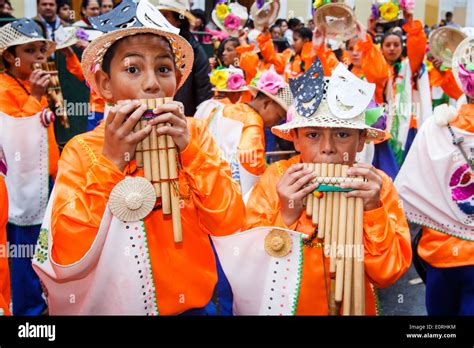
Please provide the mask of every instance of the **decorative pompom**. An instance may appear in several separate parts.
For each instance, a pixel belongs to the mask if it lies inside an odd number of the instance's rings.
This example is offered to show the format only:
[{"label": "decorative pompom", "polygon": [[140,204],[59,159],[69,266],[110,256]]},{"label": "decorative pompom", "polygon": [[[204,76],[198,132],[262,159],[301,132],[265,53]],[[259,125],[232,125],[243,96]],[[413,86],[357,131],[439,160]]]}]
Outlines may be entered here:
[{"label": "decorative pompom", "polygon": [[443,104],[438,106],[434,109],[433,114],[434,120],[436,125],[440,127],[444,127],[448,125],[450,121],[454,120],[457,116],[458,114],[457,110],[453,107],[446,104]]},{"label": "decorative pompom", "polygon": [[156,201],[156,194],[153,186],[147,179],[140,177],[127,177],[116,185],[110,194],[109,205],[112,214],[120,220],[125,222],[134,221],[139,221],[148,215],[152,210]]}]

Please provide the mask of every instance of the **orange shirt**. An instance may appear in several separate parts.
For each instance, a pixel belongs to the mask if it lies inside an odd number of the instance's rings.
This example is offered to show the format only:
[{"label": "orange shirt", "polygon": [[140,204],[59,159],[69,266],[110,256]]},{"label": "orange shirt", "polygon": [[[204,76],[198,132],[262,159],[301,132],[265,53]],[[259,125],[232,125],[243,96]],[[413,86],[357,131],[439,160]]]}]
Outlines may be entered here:
[{"label": "orange shirt", "polygon": [[252,108],[249,105],[241,103],[226,105],[223,109],[223,116],[243,123],[242,133],[238,149],[240,162],[245,169],[252,174],[258,176],[262,175],[266,168],[265,151],[265,144],[264,125],[262,117]]},{"label": "orange shirt", "polygon": [[[366,278],[366,315],[376,315],[376,307],[375,296],[370,283],[378,287],[386,287],[392,284],[402,276],[410,266],[412,256],[409,229],[402,210],[399,205],[398,195],[390,178],[382,172],[378,171],[383,179],[381,194],[382,207],[369,211],[364,211],[364,259]],[[314,227],[304,211],[299,219],[291,226],[285,225],[280,213],[280,204],[276,186],[284,172],[292,165],[301,161],[300,155],[287,160],[276,162],[270,166],[254,187],[247,204],[245,230],[260,226],[274,226],[298,231],[310,235],[314,232]],[[304,261],[303,265],[301,283],[296,315],[328,315],[328,306],[325,283],[330,284],[329,269],[329,258],[325,258],[325,266],[323,266],[322,248],[316,248],[304,247],[303,254]]]},{"label": "orange shirt", "polygon": [[[434,267],[444,268],[474,265],[474,242],[462,239],[431,229],[424,227],[422,236],[419,242],[418,250],[419,256]],[[451,122],[452,126],[469,132],[474,133],[474,105],[470,104],[464,104],[461,108],[458,116],[455,120]]]},{"label": "orange shirt", "polygon": [[2,309],[5,315],[11,315],[9,308],[10,300],[10,278],[8,262],[6,230],[6,225],[8,221],[8,199],[6,185],[3,177],[0,173],[0,309]]},{"label": "orange shirt", "polygon": [[407,55],[409,59],[410,66],[412,74],[414,74],[419,71],[424,60],[426,52],[427,42],[427,38],[423,28],[423,23],[419,20],[414,20],[410,27],[408,23],[403,25],[403,28],[407,34],[406,44],[407,50]]},{"label": "orange shirt", "polygon": [[[0,111],[13,117],[22,117],[31,116],[43,110],[41,109],[49,107],[45,96],[42,97],[41,102],[27,93],[12,77],[4,73],[0,74]],[[49,165],[50,175],[55,177],[57,172],[57,164],[59,157],[59,150],[56,142],[53,125],[48,126]],[[29,92],[30,90],[30,85],[29,81],[18,80]]]},{"label": "orange shirt", "polygon": [[[159,312],[165,315],[177,314],[192,308],[200,308],[206,305],[211,298],[217,279],[215,259],[209,239],[209,234],[220,236],[232,234],[242,227],[245,210],[238,184],[231,179],[231,173],[228,164],[221,160],[218,148],[202,122],[193,118],[188,118],[188,126],[190,134],[190,144],[180,154],[183,169],[179,172],[179,188],[185,204],[181,210],[183,241],[179,246],[174,243],[171,217],[163,217],[161,209],[155,210],[144,219],[155,288],[160,289],[157,300]],[[109,160],[101,154],[104,141],[105,122],[101,123],[95,130],[75,137],[65,145],[59,164],[59,170],[55,188],[51,224],[53,240],[52,255],[54,261],[62,265],[69,265],[81,259],[89,249],[97,233],[111,191],[126,175],[143,176],[142,171],[136,171],[135,161],[131,162],[130,167],[122,172]]]},{"label": "orange shirt", "polygon": [[358,51],[362,52],[361,67],[353,67],[352,72],[361,79],[363,75],[368,82],[376,84],[376,88],[374,97],[377,103],[382,104],[384,101],[383,92],[388,81],[390,68],[379,48],[374,44],[371,37],[367,33],[365,41],[359,40],[354,49]]}]

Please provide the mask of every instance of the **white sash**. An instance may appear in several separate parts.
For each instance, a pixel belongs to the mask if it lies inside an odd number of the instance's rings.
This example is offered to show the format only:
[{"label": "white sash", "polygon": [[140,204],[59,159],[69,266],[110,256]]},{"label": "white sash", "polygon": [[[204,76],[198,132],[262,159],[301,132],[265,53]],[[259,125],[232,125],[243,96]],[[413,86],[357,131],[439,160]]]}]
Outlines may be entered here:
[{"label": "white sash", "polygon": [[39,225],[42,221],[47,206],[49,190],[49,164],[48,131],[40,122],[40,113],[28,117],[14,118],[0,111],[0,148],[3,152],[8,170],[5,179],[9,200],[9,222],[21,226]]},{"label": "white sash", "polygon": [[[242,195],[247,194],[257,181],[259,177],[247,172],[240,162],[239,146],[243,128],[243,123],[224,116],[223,111],[225,104],[215,100],[210,100],[200,104],[196,113],[195,118],[202,119],[211,118],[208,125],[208,129],[221,150],[223,158],[229,163],[233,179],[239,182],[241,189]],[[254,154],[248,154],[243,157],[249,157]],[[248,160],[252,160],[250,157]]]},{"label": "white sash", "polygon": [[[470,178],[466,162],[456,146],[452,145],[452,139],[447,127],[440,127],[436,125],[433,117],[425,121],[417,135],[395,182],[399,195],[403,201],[403,207],[409,221],[461,238],[474,241],[474,214],[466,213],[469,207],[474,208],[474,176],[472,172]],[[474,153],[474,134],[453,127],[456,136],[464,138],[463,147],[467,154],[472,157]],[[459,198],[464,195],[464,199]]]},{"label": "white sash", "polygon": [[416,106],[416,111],[415,115],[417,122],[417,128],[419,129],[422,125],[428,118],[432,116],[432,103],[431,92],[428,74],[426,67],[423,62],[423,65],[421,69],[422,73],[416,81],[417,85],[417,89],[413,91],[413,101]]},{"label": "white sash", "polygon": [[[240,233],[223,237],[211,237],[223,269],[230,283],[233,293],[233,314],[238,315],[295,315],[301,278],[303,258],[302,234],[298,232],[275,227],[259,227]],[[290,235],[292,242],[292,248],[288,255],[282,258],[270,256],[264,249],[264,239],[271,230],[284,230]]]},{"label": "white sash", "polygon": [[108,207],[105,211],[96,237],[91,247],[81,260],[73,264],[65,266],[56,263],[51,256],[52,245],[51,222],[51,213],[54,194],[53,190],[41,230],[33,261],[33,267],[47,290],[49,311],[50,315],[158,315],[153,279],[144,224],[142,221],[126,223],[120,221],[112,215]]}]

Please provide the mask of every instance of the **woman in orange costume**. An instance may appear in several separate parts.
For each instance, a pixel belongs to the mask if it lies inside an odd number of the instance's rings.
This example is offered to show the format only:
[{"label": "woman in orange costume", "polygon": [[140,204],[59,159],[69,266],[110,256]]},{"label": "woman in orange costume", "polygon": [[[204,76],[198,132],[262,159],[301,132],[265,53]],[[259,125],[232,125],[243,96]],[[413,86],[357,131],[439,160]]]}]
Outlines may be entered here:
[{"label": "woman in orange costume", "polygon": [[[316,175],[303,167],[302,163],[344,163],[352,165],[357,151],[361,151],[367,138],[367,133],[358,131],[353,124],[350,128],[341,128],[341,121],[336,114],[326,111],[321,112],[310,110],[311,116],[305,117],[299,115],[305,109],[296,107],[297,113],[292,122],[273,128],[273,132],[279,136],[290,139],[295,143],[295,147],[301,154],[288,160],[276,162],[269,167],[254,188],[248,202],[245,229],[261,226],[274,226],[301,232],[308,236],[314,236],[315,227],[303,208],[303,199],[318,185],[310,182]],[[367,183],[354,189],[348,196],[364,197],[364,261],[366,276],[366,315],[373,315],[377,313],[373,286],[384,287],[391,285],[405,273],[411,262],[410,236],[407,223],[398,202],[398,195],[390,178],[382,172],[369,165],[361,163],[350,169],[352,175],[361,175],[367,178]],[[303,264],[299,294],[296,311],[296,315],[328,315],[327,286],[329,282],[329,260],[324,258],[321,244],[314,241],[303,246]],[[364,89],[362,80],[358,86],[346,86],[348,90]],[[324,96],[319,107],[326,110],[328,104]],[[371,128],[362,122],[356,128],[363,129]],[[301,90],[308,89],[308,83],[304,83]],[[383,137],[383,132],[379,131],[377,137]]]},{"label": "woman in orange costume", "polygon": [[[212,314],[215,310],[210,302],[217,280],[216,264],[208,234],[225,235],[233,233],[241,228],[244,208],[237,184],[232,181],[227,163],[221,159],[217,146],[201,122],[184,116],[182,105],[176,102],[167,103],[151,111],[135,98],[172,97],[187,77],[193,60],[191,47],[156,10],[145,2],[124,1],[109,13],[91,19],[104,34],[90,44],[83,54],[83,69],[86,79],[96,91],[109,102],[115,103],[103,122],[93,131],[73,138],[64,148],[60,162],[57,183],[45,221],[50,220],[40,239],[46,251],[34,260],[34,266],[48,290],[49,314],[110,313],[153,315],[194,314]],[[174,243],[171,219],[163,215],[160,204],[144,218],[124,222],[111,213],[107,204],[121,204],[112,202],[111,192],[118,183],[125,189],[127,175],[133,177],[135,183],[143,174],[126,155],[134,156],[136,145],[152,132],[151,124],[167,122],[172,126],[158,128],[157,134],[170,135],[178,147],[182,168],[179,173],[179,192],[183,198],[181,212],[183,243]],[[145,111],[158,115],[142,130],[133,133],[134,126]],[[74,304],[63,301],[70,288],[79,289]],[[128,252],[119,252],[110,263],[101,261],[121,249],[120,243]],[[123,29],[121,20],[135,20],[136,26]],[[116,17],[124,7],[128,7],[126,19]],[[90,276],[75,281],[76,277],[85,272]],[[110,302],[102,297],[103,292],[109,292]],[[172,40],[176,45],[173,52],[168,40]],[[107,229],[118,229],[123,232],[109,233]],[[110,49],[99,51],[107,43]],[[144,12],[148,13],[145,19],[138,14]],[[118,271],[117,262],[124,264]],[[104,237],[105,243],[96,243]],[[98,274],[108,274],[100,278]]]}]

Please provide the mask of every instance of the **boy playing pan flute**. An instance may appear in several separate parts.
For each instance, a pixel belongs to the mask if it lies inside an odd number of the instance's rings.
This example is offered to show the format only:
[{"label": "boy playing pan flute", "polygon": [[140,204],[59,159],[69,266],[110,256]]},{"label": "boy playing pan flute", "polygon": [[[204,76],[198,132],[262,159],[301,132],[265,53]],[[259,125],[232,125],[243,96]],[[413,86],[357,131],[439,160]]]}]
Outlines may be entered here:
[{"label": "boy playing pan flute", "polygon": [[[193,51],[189,45],[154,7],[146,0],[136,1],[124,1],[109,14],[90,19],[95,28],[105,33],[90,44],[83,54],[83,71],[90,86],[109,102],[115,103],[104,120],[94,131],[76,137],[65,147],[60,161],[57,181],[39,240],[39,250],[34,265],[49,294],[48,301],[51,314],[126,314],[167,315],[183,313],[210,314],[213,306],[209,304],[217,280],[216,265],[208,234],[228,235],[241,228],[244,208],[237,184],[232,181],[228,165],[220,159],[218,148],[200,121],[184,117],[182,105],[173,101],[159,106],[152,112],[158,116],[140,131],[133,131],[137,122],[148,108],[134,99],[144,99],[172,97],[188,76],[193,62]],[[183,243],[174,243],[171,218],[164,217],[160,208],[156,206],[145,218],[141,218],[143,208],[149,197],[137,177],[144,175],[136,169],[135,161],[127,162],[134,154],[137,144],[150,134],[152,124],[170,122],[171,126],[162,126],[156,133],[170,135],[179,149],[182,168],[179,174],[179,192],[183,200],[181,211]],[[112,214],[109,209],[112,205],[139,217],[125,223]],[[120,199],[111,199],[111,191],[118,189]],[[125,23],[134,23],[129,28]]]},{"label": "boy playing pan flute", "polygon": [[[304,199],[319,186],[311,181],[317,177],[313,171],[305,169],[304,163],[331,163],[353,165],[356,153],[362,150],[365,142],[383,137],[383,132],[367,125],[365,112],[373,95],[375,86],[359,79],[340,65],[336,68],[328,81],[324,81],[321,63],[317,59],[312,67],[301,77],[290,82],[295,100],[295,112],[292,121],[272,128],[274,134],[293,142],[300,155],[272,164],[258,181],[250,195],[247,205],[245,229],[260,228],[223,238],[214,238],[221,262],[233,289],[236,312],[242,314],[267,314],[328,315],[328,295],[330,288],[330,257],[325,257],[321,241],[316,238],[319,228],[306,213]],[[363,234],[365,277],[365,314],[373,315],[377,313],[373,286],[386,287],[400,278],[409,267],[411,260],[410,235],[393,183],[387,175],[369,165],[359,163],[350,168],[346,174],[365,178],[366,182],[358,181],[341,184],[341,188],[353,188],[346,197],[360,197],[363,201]],[[248,289],[256,297],[260,296],[258,302],[245,295],[245,279],[232,276],[234,266],[231,259],[224,256],[229,239],[246,255],[237,260],[237,268],[248,277],[249,271],[256,275]],[[259,234],[265,234],[265,248],[257,242]],[[267,284],[259,284],[256,280],[257,273],[262,273],[257,276]],[[245,259],[254,258],[246,265]],[[300,234],[288,230],[302,233],[304,237],[300,239]],[[267,266],[269,271],[261,271]],[[255,240],[246,244],[251,238]]]}]

